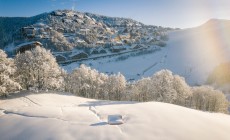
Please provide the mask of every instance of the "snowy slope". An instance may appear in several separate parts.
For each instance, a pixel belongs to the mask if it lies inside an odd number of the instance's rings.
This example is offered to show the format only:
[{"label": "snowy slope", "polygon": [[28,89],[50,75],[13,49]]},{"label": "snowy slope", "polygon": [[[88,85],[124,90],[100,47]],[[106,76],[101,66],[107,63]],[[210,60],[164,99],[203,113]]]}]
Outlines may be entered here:
[{"label": "snowy slope", "polygon": [[[101,101],[82,98],[70,95],[71,94],[59,94],[45,93],[43,94],[21,94],[17,97],[5,100],[0,100],[0,134],[1,140],[12,139],[20,140],[21,139],[69,139],[67,140],[76,139],[101,139],[99,140],[108,139],[112,140],[119,139],[127,139],[138,140],[142,139],[149,140],[195,140],[199,139],[206,140],[230,140],[230,135],[229,131],[230,127],[230,116],[222,114],[210,113],[203,112],[165,103],[153,102],[142,103],[128,102],[123,102]],[[116,126],[116,125],[107,125],[107,115],[119,114],[123,116],[124,124]]]},{"label": "snowy slope", "polygon": [[172,71],[176,74],[183,76],[190,85],[204,84],[206,80],[211,71],[219,64],[230,60],[229,56],[230,50],[230,40],[229,36],[230,32],[230,21],[220,20],[210,20],[202,26],[195,28],[177,31],[171,32],[169,34],[169,40],[166,47],[161,49],[161,51],[157,51],[153,53],[131,57],[125,60],[121,61],[114,61],[118,58],[112,58],[100,59],[92,61],[85,61],[78,63],[73,63],[63,67],[69,71],[79,66],[80,63],[84,63],[100,71],[100,72],[113,73],[121,72],[128,79],[140,79],[141,77],[145,77],[150,76],[157,71],[164,69],[168,69]]}]

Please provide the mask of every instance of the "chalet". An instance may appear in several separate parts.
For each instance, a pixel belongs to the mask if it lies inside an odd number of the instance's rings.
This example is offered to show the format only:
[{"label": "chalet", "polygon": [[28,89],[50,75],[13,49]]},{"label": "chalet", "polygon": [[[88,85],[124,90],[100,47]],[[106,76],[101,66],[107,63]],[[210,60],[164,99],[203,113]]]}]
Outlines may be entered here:
[{"label": "chalet", "polygon": [[74,15],[74,13],[72,12],[66,12],[62,14],[64,15],[62,16],[73,17]]},{"label": "chalet", "polygon": [[67,60],[65,56],[59,54],[55,56],[57,61],[58,62],[62,61],[66,61]]},{"label": "chalet", "polygon": [[145,45],[139,44],[133,44],[130,49],[135,49],[133,50],[137,49],[141,49],[144,48],[142,49],[146,48]]},{"label": "chalet", "polygon": [[39,34],[40,35],[35,35],[36,40],[37,39],[39,39],[43,38],[43,36]]},{"label": "chalet", "polygon": [[119,52],[127,49],[123,46],[112,46],[111,49],[112,52]]},{"label": "chalet", "polygon": [[43,46],[42,43],[41,43],[37,41],[31,41],[33,42],[28,42],[20,44],[21,45],[16,46],[15,51],[16,55],[18,53],[23,53],[28,50],[31,50],[38,46],[42,47]]},{"label": "chalet", "polygon": [[84,17],[90,20],[92,19],[88,16],[86,15],[85,15]]},{"label": "chalet", "polygon": [[157,42],[157,39],[155,38],[150,38],[152,39],[148,39],[146,42],[149,44],[153,44]]},{"label": "chalet", "polygon": [[78,13],[75,13],[74,16],[78,18],[83,19],[84,18],[82,14]]},{"label": "chalet", "polygon": [[90,50],[90,54],[99,54],[99,52],[97,48],[94,48]]},{"label": "chalet", "polygon": [[53,38],[48,35],[46,34],[42,36],[42,39],[50,39]]},{"label": "chalet", "polygon": [[96,23],[97,22],[93,17],[92,20]]},{"label": "chalet", "polygon": [[98,41],[97,40],[96,45],[104,45],[106,43],[102,40]]},{"label": "chalet", "polygon": [[104,48],[100,47],[97,49],[100,54],[107,53],[107,52]]},{"label": "chalet", "polygon": [[81,53],[76,54],[71,57],[72,60],[76,60],[81,59],[88,58],[88,54],[84,52],[79,52]]},{"label": "chalet", "polygon": [[41,22],[35,24],[32,26],[39,28],[44,28],[49,27],[47,25]]},{"label": "chalet", "polygon": [[63,16],[63,13],[59,11],[53,11],[51,14],[51,15],[56,16]]},{"label": "chalet", "polygon": [[74,22],[70,19],[62,19],[62,22],[65,23],[71,23]]},{"label": "chalet", "polygon": [[84,24],[89,25],[91,24],[91,20],[86,19],[85,21],[84,19]]},{"label": "chalet", "polygon": [[88,34],[89,31],[90,33],[90,30],[86,28],[83,28],[79,30],[80,34],[84,34],[82,35]]},{"label": "chalet", "polygon": [[57,32],[64,33],[64,29],[63,28],[59,28],[58,27]]},{"label": "chalet", "polygon": [[48,27],[48,25],[45,29],[45,31],[51,31],[52,29],[52,27]]},{"label": "chalet", "polygon": [[124,44],[120,41],[116,41],[112,43],[114,44],[112,45],[117,46],[122,46]]},{"label": "chalet", "polygon": [[81,43],[82,44],[86,43],[85,40],[79,39],[77,39],[77,43]]},{"label": "chalet", "polygon": [[121,39],[119,35],[113,35],[111,38],[112,41],[115,42],[121,41]]},{"label": "chalet", "polygon": [[83,20],[79,19],[75,19],[76,22],[80,24],[83,24],[85,22]]},{"label": "chalet", "polygon": [[23,36],[27,37],[28,38],[34,38],[35,36],[35,32],[36,32],[34,27],[23,27],[21,30]]}]

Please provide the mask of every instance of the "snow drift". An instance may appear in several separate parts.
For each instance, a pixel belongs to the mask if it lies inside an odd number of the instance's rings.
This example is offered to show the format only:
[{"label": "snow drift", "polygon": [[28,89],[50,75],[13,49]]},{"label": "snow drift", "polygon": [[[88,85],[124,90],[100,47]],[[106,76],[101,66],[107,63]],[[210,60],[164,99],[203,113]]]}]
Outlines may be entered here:
[{"label": "snow drift", "polygon": [[[45,93],[43,94],[19,94],[17,97],[4,100],[0,100],[0,136],[2,140],[9,139],[59,139],[101,139],[130,139],[134,140],[145,139],[150,140],[154,139],[161,140],[193,140],[197,139],[208,140],[230,140],[230,135],[229,131],[230,127],[230,116],[222,114],[203,112],[178,106],[164,103],[154,102],[139,103],[135,102],[126,102],[104,101],[88,99],[77,97],[70,94],[61,94]],[[107,119],[108,115],[113,115],[116,114],[121,115],[124,122],[124,124],[118,125],[109,125]]]}]

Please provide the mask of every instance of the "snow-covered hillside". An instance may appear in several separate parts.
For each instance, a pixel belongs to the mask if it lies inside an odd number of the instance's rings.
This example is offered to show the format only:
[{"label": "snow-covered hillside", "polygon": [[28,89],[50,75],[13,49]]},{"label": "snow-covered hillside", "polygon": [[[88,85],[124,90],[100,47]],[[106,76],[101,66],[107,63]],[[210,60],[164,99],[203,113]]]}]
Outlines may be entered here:
[{"label": "snow-covered hillside", "polygon": [[[128,102],[102,101],[77,97],[70,94],[62,94],[45,93],[41,94],[18,94],[17,97],[13,97],[5,100],[0,100],[0,140],[13,139],[21,140],[19,139],[38,139],[70,139],[101,139],[99,140],[108,139],[124,139],[141,140],[139,139],[151,140],[155,139],[160,140],[195,140],[199,139],[206,140],[230,140],[230,135],[229,131],[230,127],[230,116],[224,114],[208,113],[169,104],[156,102],[148,102],[144,103]],[[122,115],[124,124],[120,125],[111,125],[107,124],[107,116],[117,114]]]},{"label": "snow-covered hillside", "polygon": [[[109,73],[115,73],[120,72],[125,75],[128,80],[135,80],[144,77],[150,76],[157,71],[164,69],[168,69],[175,73],[185,77],[186,81],[191,85],[197,85],[204,84],[206,81],[208,76],[217,65],[226,61],[230,60],[229,56],[230,50],[230,40],[228,35],[230,32],[228,25],[230,25],[230,21],[220,20],[216,20],[214,19],[209,21],[203,25],[199,27],[190,29],[175,31],[169,33],[169,40],[166,47],[152,53],[141,55],[129,55],[131,56],[124,55],[117,57],[103,59],[99,59],[92,61],[83,61],[78,63],[74,63],[64,66],[64,69],[70,71],[76,67],[78,67],[80,63],[86,64],[102,72]],[[122,57],[127,59],[120,61],[116,61]]]},{"label": "snow-covered hillside", "polygon": [[0,18],[0,22],[4,23],[0,25],[0,48],[5,50],[9,55],[15,55],[15,51],[11,48],[26,46],[24,43],[28,43],[33,41],[37,41],[41,42],[44,48],[49,49],[54,52],[70,51],[74,49],[80,49],[88,50],[91,48],[96,48],[100,47],[105,48],[110,48],[113,46],[117,46],[135,44],[143,44],[148,45],[153,44],[157,44],[157,40],[163,42],[167,37],[167,31],[174,30],[170,28],[166,28],[159,26],[145,25],[137,21],[131,19],[114,17],[110,17],[104,16],[88,13],[84,13],[76,11],[70,10],[56,10],[49,13],[46,13],[32,17],[24,18]]}]

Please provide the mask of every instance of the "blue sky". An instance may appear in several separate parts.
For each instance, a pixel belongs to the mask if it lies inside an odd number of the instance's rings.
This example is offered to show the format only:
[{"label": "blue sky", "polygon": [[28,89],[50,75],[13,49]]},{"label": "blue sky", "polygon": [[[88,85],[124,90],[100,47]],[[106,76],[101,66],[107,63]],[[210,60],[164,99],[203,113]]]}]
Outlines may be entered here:
[{"label": "blue sky", "polygon": [[109,16],[122,17],[126,17],[131,18],[137,20],[146,24],[154,25],[158,25],[170,27],[175,27],[186,28],[190,27],[197,26],[207,21],[208,19],[213,18],[230,19],[230,0],[0,0],[0,16],[11,16],[9,17],[18,16],[31,16],[39,14],[45,12],[49,12],[53,10],[60,9],[73,9],[83,12],[90,12]]}]

